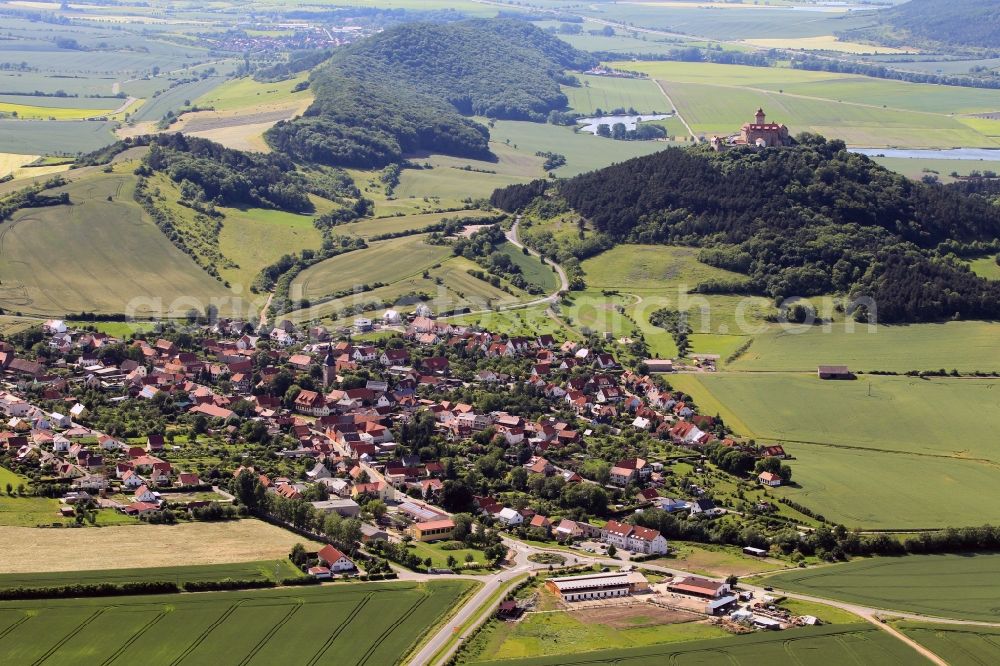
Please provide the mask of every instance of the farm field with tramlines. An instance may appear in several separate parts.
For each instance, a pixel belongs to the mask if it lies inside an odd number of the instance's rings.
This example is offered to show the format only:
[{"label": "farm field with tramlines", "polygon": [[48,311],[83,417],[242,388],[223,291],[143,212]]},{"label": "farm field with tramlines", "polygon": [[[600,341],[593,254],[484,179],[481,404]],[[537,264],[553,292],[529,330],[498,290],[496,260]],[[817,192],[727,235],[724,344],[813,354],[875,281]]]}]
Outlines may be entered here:
[{"label": "farm field with tramlines", "polygon": [[244,663],[265,665],[279,660],[298,664],[382,664],[395,662],[450,608],[471,584],[463,580],[424,584],[396,583],[324,586],[254,591],[91,599],[0,602],[0,662],[13,664],[40,661],[56,664],[92,663],[125,664],[137,660],[152,664]]}]

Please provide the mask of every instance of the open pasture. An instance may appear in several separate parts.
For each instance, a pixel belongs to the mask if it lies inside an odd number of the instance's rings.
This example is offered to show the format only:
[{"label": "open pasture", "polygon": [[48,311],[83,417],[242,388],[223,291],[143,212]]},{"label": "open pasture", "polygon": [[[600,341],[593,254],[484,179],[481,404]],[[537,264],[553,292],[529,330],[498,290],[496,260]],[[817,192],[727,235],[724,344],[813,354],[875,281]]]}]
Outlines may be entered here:
[{"label": "open pasture", "polygon": [[511,258],[512,262],[521,269],[521,273],[527,282],[538,287],[546,295],[556,290],[560,285],[558,276],[549,264],[543,264],[539,258],[533,255],[527,254],[509,242],[505,242],[497,249]]},{"label": "open pasture", "polygon": [[487,161],[441,155],[415,155],[408,158],[421,165],[430,165],[430,169],[405,169],[402,173],[392,199],[380,201],[376,198],[376,215],[393,214],[397,211],[410,212],[427,212],[444,207],[459,207],[470,199],[487,198],[497,188],[516,183],[522,183],[544,176],[542,165],[545,159],[534,155],[536,148],[529,151],[515,149],[496,140],[495,130],[490,132],[493,139],[489,147],[497,157],[496,161]]},{"label": "open pasture", "polygon": [[58,316],[75,312],[120,313],[131,309],[136,316],[149,314],[181,316],[193,307],[200,311],[214,299],[226,299],[229,293],[221,283],[207,274],[172,244],[144,213],[132,197],[135,179],[131,174],[94,174],[64,187],[71,200],[70,205],[20,210],[0,230],[0,306],[9,311]]},{"label": "open pasture", "polygon": [[[657,152],[665,147],[665,143],[657,141],[616,141],[584,133],[574,132],[572,128],[520,121],[497,121],[491,131],[491,148],[496,144],[508,144],[533,156],[536,151],[546,151],[565,155],[567,164],[554,171],[559,177],[569,177],[597,169],[632,158]],[[540,170],[533,173],[529,179],[542,175]]]},{"label": "open pasture", "polygon": [[377,242],[365,249],[354,251],[328,259],[305,270],[291,284],[291,294],[311,300],[320,299],[333,293],[358,286],[379,282],[390,284],[420,273],[452,255],[450,248],[445,246],[436,246],[425,244],[422,234]]},{"label": "open pasture", "polygon": [[[596,650],[676,643],[726,637],[724,629],[696,621],[701,617],[694,614],[672,611],[649,605],[648,607],[613,608],[528,613],[517,623],[497,622],[491,625],[487,635],[477,641],[476,652],[480,658],[503,660],[559,655],[569,660],[573,654],[589,654]],[[551,595],[546,590],[542,596]]]},{"label": "open pasture", "polygon": [[[725,358],[746,341],[746,335],[768,328],[762,319],[774,309],[766,298],[692,294],[692,290],[701,282],[713,279],[739,280],[742,275],[710,266],[697,261],[697,248],[649,245],[621,245],[584,261],[582,265],[589,289],[583,298],[576,297],[573,312],[574,323],[599,331],[609,331],[616,337],[631,335],[636,327],[642,332],[654,356],[673,357],[677,352],[673,339],[667,332],[650,324],[649,317],[659,308],[669,308],[685,312],[694,335],[690,337],[693,352],[721,354]],[[620,296],[607,296],[606,291],[620,292]]]},{"label": "open pasture", "polygon": [[866,623],[792,629],[782,632],[766,632],[749,635],[622,649],[604,649],[572,655],[539,656],[470,662],[485,666],[607,666],[626,664],[630,666],[658,666],[664,664],[713,664],[726,663],[735,666],[755,666],[765,663],[805,663],[815,666],[840,666],[847,663],[864,664],[868,666],[899,666],[929,663],[910,648],[887,633]]},{"label": "open pasture", "polygon": [[466,210],[416,214],[411,215],[368,218],[346,224],[338,225],[335,230],[335,234],[358,236],[368,238],[375,235],[416,231],[441,222],[441,221],[464,217],[479,217],[485,214],[477,209]]},{"label": "open pasture", "polygon": [[296,253],[303,249],[321,247],[323,237],[313,224],[313,217],[269,209],[247,209],[219,208],[225,215],[219,238],[219,250],[233,265],[220,266],[220,274],[233,285],[241,285],[244,294],[248,294],[250,286],[262,268],[274,262],[283,255]]},{"label": "open pasture", "polygon": [[311,102],[312,96],[308,90],[292,92],[296,86],[307,79],[308,74],[302,74],[291,79],[272,83],[259,82],[247,77],[230,80],[201,95],[194,100],[195,104],[202,107],[212,107],[217,111],[228,111],[243,110],[252,108],[256,111],[273,106],[298,106],[304,102]]},{"label": "open pasture", "polygon": [[1000,554],[971,555],[945,554],[857,559],[846,563],[778,573],[766,578],[767,582],[780,589],[888,609],[950,618],[996,622],[1000,619],[1000,610],[996,603],[996,587],[1000,582]]},{"label": "open pasture", "polygon": [[[893,326],[881,325],[873,327],[847,322],[811,327],[790,326],[786,328],[776,326],[756,336],[750,348],[728,367],[735,370],[814,372],[820,364],[844,364],[857,371],[881,371],[904,372],[915,370],[957,369],[961,372],[1000,371],[1000,351],[995,343],[1000,331],[1000,322],[956,321]],[[983,262],[995,269],[996,265],[991,257]]]},{"label": "open pasture", "polygon": [[585,114],[594,114],[598,108],[607,113],[617,108],[627,109],[631,108],[641,113],[662,113],[670,111],[669,105],[662,93],[652,79],[633,79],[583,75],[577,75],[581,82],[579,87],[563,86],[562,90],[569,100],[569,106],[572,110]]},{"label": "open pasture", "polygon": [[[20,574],[46,572],[66,572],[68,563],[66,552],[74,553],[70,566],[77,572],[107,570],[111,563],[121,570],[198,565],[232,564],[286,558],[294,543],[301,542],[308,548],[319,548],[316,544],[285,530],[257,520],[249,519],[216,523],[195,522],[169,526],[140,524],[77,529],[0,526],[0,538],[7,544],[19,544],[17,548],[5,548],[0,554],[0,569],[6,574]],[[109,560],[109,553],[114,553],[113,560]]]},{"label": "open pasture", "polygon": [[900,621],[894,625],[905,634],[942,658],[951,666],[984,666],[991,664],[1000,663],[1000,628],[977,626],[936,625],[909,621]]},{"label": "open pasture", "polygon": [[124,664],[135,662],[188,664],[211,663],[268,664],[280,660],[296,663],[396,664],[414,643],[447,611],[471,585],[465,581],[436,581],[428,584],[398,583],[367,584],[185,595],[136,596],[111,599],[51,600],[0,604],[0,625],[5,629],[0,639],[0,661],[7,663],[31,663],[40,659],[53,664],[95,663]]}]

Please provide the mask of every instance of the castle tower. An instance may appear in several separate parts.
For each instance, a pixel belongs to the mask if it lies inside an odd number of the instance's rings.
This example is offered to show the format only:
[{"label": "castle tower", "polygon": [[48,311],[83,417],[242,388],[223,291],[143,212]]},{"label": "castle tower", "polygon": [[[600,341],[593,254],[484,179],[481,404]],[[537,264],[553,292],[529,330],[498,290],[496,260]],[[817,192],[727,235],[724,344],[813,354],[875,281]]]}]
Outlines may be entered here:
[{"label": "castle tower", "polygon": [[758,108],[758,109],[755,115],[755,124],[760,125],[764,125],[766,116],[762,109],[763,108]]},{"label": "castle tower", "polygon": [[322,370],[322,375],[324,387],[328,387],[332,385],[336,379],[335,360],[332,351],[332,345],[328,345],[326,356],[325,355]]}]

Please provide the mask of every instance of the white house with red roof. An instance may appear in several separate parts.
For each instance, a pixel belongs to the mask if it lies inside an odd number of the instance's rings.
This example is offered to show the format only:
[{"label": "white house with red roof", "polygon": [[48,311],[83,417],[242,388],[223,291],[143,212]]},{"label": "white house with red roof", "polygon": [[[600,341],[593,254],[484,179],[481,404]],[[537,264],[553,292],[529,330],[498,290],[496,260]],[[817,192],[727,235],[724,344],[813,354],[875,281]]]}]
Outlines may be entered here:
[{"label": "white house with red roof", "polygon": [[332,545],[325,545],[317,554],[318,560],[332,572],[342,572],[354,570],[356,568],[353,562],[347,556]]},{"label": "white house with red roof", "polygon": [[666,539],[656,530],[618,522],[610,519],[602,530],[602,541],[618,548],[635,553],[650,554],[665,554],[669,551]]}]

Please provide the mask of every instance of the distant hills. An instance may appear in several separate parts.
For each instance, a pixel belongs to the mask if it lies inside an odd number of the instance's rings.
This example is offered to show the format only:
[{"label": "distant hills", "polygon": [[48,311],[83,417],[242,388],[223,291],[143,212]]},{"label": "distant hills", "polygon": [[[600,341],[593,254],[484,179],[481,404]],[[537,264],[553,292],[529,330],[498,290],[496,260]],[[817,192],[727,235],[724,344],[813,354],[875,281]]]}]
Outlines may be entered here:
[{"label": "distant hills", "polygon": [[549,111],[565,107],[567,100],[559,88],[561,82],[572,82],[563,75],[565,69],[585,69],[597,64],[593,57],[526,22],[514,20],[472,20],[446,24],[421,23],[401,25],[336,51],[332,58],[314,72],[310,82],[317,99],[302,118],[279,123],[265,135],[271,146],[297,159],[336,166],[377,167],[400,160],[404,153],[422,150],[475,158],[488,158],[488,129],[463,115],[476,115],[502,119],[544,120]]},{"label": "distant hills", "polygon": [[844,36],[854,39],[865,38],[891,46],[922,46],[949,45],[1000,50],[1000,5],[994,0],[911,0],[903,4],[879,12],[875,15],[878,22],[876,26],[848,32]]},{"label": "distant hills", "polygon": [[[953,317],[990,318],[1000,317],[1000,284],[977,277],[955,255],[996,252],[1000,235],[1000,209],[985,197],[967,194],[952,187],[914,182],[885,169],[868,158],[845,150],[845,143],[813,135],[800,135],[797,147],[758,150],[738,149],[719,154],[707,148],[671,148],[558,183],[557,195],[582,216],[603,236],[603,247],[613,243],[685,244],[701,247],[700,261],[745,275],[745,280],[697,285],[703,293],[760,294],[778,299],[840,293],[873,298],[876,303],[879,322],[931,321]],[[514,186],[493,196],[495,201],[522,207],[531,188]],[[586,253],[602,244],[592,239],[579,250]]]}]

